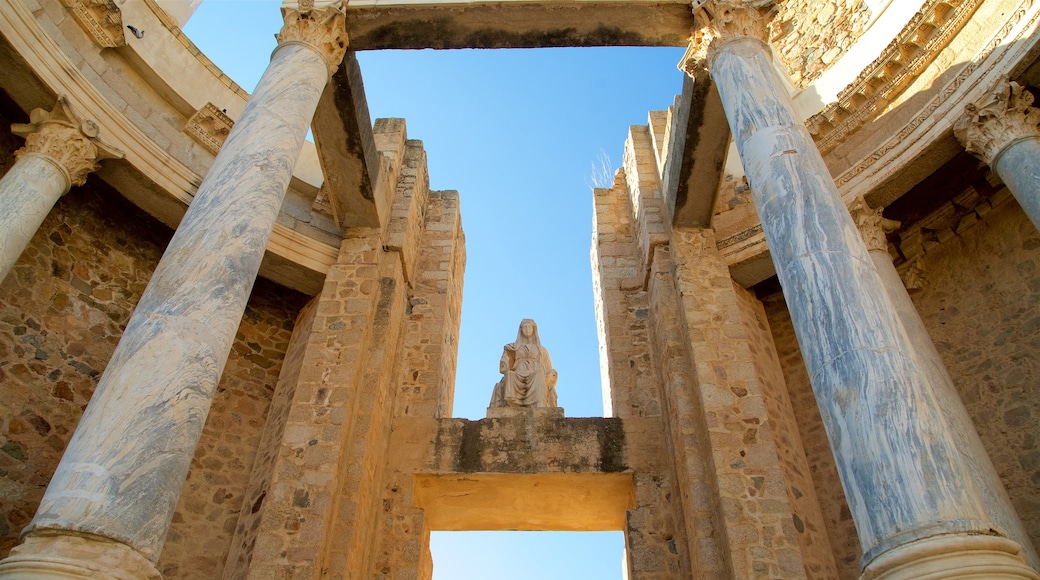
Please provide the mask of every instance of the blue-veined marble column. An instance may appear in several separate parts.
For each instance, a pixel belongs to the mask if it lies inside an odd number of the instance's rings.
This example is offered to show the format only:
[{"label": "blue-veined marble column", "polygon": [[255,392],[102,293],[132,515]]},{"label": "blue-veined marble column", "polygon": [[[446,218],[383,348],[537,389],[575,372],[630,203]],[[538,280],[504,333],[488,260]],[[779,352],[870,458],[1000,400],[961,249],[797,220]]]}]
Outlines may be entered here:
[{"label": "blue-veined marble column", "polygon": [[15,152],[17,161],[0,180],[0,282],[6,277],[56,202],[75,185],[82,185],[89,173],[98,169],[98,161],[105,158],[117,158],[123,155],[98,139],[98,127],[93,121],[80,119],[74,115],[66,99],[61,96],[51,111],[36,109],[30,113],[30,123],[12,125],[12,132],[26,138],[25,146]]},{"label": "blue-veined marble column", "polygon": [[693,37],[688,67],[703,57],[718,88],[790,312],[864,552],[863,578],[907,579],[936,574],[935,578],[1040,578],[1025,560],[1036,561],[1031,549],[1007,538],[1019,524],[1011,505],[992,506],[987,500],[989,488],[1001,489],[1001,481],[977,470],[978,462],[966,460],[956,432],[974,429],[964,410],[950,412],[947,386],[916,349],[808,131],[794,114],[788,89],[776,70],[766,36],[769,2],[746,3],[713,1],[698,15],[707,25]]},{"label": "blue-veined marble column", "polygon": [[284,9],[285,23],[268,67],[203,182],[143,294],[50,483],[35,517],[24,533],[24,543],[0,564],[0,578],[159,578],[155,567],[223,368],[320,95],[343,56],[347,42],[343,13],[338,6],[307,10]]},{"label": "blue-veined marble column", "polygon": [[955,134],[968,151],[989,165],[1010,191],[1034,225],[1040,230],[1040,122],[1040,109],[1032,107],[1033,96],[1016,82],[1009,82],[1005,79],[985,99],[967,106],[965,116],[955,125]]}]

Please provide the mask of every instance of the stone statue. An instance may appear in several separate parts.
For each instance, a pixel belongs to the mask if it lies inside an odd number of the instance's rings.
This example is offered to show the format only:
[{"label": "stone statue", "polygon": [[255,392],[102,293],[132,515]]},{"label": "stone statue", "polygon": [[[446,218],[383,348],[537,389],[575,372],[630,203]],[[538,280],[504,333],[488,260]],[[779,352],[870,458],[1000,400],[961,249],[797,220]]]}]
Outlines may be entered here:
[{"label": "stone statue", "polygon": [[557,408],[556,384],[559,373],[552,368],[552,364],[548,351],[540,343],[536,322],[530,319],[524,319],[520,324],[516,341],[505,345],[499,367],[503,377],[495,386],[489,407],[542,407]]}]

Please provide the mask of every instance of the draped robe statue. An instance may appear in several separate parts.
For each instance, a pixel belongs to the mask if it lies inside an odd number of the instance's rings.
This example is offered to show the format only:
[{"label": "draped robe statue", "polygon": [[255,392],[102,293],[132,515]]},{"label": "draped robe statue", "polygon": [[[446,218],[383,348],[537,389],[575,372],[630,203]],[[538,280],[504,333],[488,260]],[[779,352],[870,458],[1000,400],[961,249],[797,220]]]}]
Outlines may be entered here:
[{"label": "draped robe statue", "polygon": [[504,376],[495,386],[489,407],[557,407],[556,385],[558,374],[552,367],[552,363],[547,350],[540,343],[536,323],[530,319],[524,319],[520,325],[516,341],[505,346],[500,361],[499,369]]}]

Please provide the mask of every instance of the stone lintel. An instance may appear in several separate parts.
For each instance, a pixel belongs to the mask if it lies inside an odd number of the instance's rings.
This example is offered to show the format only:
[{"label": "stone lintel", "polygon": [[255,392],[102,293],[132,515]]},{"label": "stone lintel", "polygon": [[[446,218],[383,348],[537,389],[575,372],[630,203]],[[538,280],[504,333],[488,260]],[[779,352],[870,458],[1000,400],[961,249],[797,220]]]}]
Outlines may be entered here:
[{"label": "stone lintel", "polygon": [[521,474],[493,473],[467,474],[425,474],[416,476],[414,495],[415,504],[424,510],[426,521],[432,530],[454,531],[475,530],[544,530],[567,531],[609,531],[625,529],[626,511],[634,507],[635,486],[633,473],[555,473]]},{"label": "stone lintel", "polygon": [[686,46],[693,23],[689,1],[669,0],[620,2],[607,0],[561,2],[502,0],[475,3],[463,2],[427,2],[364,0],[350,2],[347,7],[347,27],[352,48],[356,50],[388,49],[517,48],[584,46]]},{"label": "stone lintel", "polygon": [[340,228],[360,227],[379,227],[387,209],[375,200],[373,184],[377,181],[379,161],[359,65],[353,50],[348,52],[322,94],[312,124],[313,135],[325,179],[325,185],[336,222]]},{"label": "stone lintel", "polygon": [[718,92],[706,69],[700,69],[693,78],[686,76],[673,127],[673,135],[666,158],[668,162],[663,171],[663,191],[674,226],[710,227],[731,135]]}]

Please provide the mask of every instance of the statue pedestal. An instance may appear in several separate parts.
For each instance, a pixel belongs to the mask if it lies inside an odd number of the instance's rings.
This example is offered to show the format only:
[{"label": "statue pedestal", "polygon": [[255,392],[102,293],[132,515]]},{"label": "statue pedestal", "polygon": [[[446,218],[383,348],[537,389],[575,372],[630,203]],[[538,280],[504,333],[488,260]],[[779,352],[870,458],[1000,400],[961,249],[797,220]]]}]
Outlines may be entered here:
[{"label": "statue pedestal", "polygon": [[564,409],[561,407],[529,407],[508,406],[504,407],[488,407],[486,418],[511,418],[516,417],[539,418],[564,418]]}]

